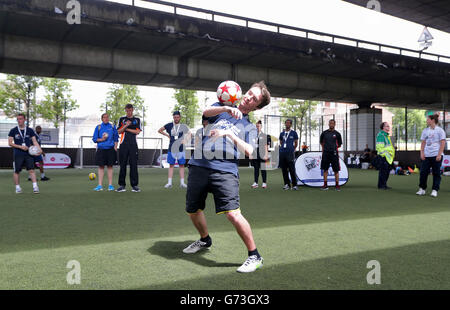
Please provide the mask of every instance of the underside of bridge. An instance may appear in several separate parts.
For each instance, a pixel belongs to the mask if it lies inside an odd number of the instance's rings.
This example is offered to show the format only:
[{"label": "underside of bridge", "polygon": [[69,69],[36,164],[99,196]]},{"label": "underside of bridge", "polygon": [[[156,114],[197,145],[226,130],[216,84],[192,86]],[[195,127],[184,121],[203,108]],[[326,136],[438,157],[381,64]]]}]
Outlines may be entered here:
[{"label": "underside of bridge", "polygon": [[[450,32],[450,1],[446,0],[379,0],[381,12],[390,15],[426,26],[431,27],[446,32]],[[369,0],[344,0],[344,1],[361,6],[367,7]]]},{"label": "underside of bridge", "polygon": [[[443,104],[448,102],[450,85],[450,64],[301,37],[211,21],[141,8],[95,0],[81,1],[83,15],[80,25],[68,25],[65,14],[55,14],[55,7],[65,8],[66,0],[45,1],[33,0],[14,1],[10,0],[0,0],[0,72],[121,83],[215,91],[218,84],[225,79],[235,79],[246,89],[254,81],[265,80],[268,84],[273,96],[354,103],[365,102],[383,103],[393,106],[404,106],[426,108],[442,108]],[[133,24],[126,23],[133,17]]]}]

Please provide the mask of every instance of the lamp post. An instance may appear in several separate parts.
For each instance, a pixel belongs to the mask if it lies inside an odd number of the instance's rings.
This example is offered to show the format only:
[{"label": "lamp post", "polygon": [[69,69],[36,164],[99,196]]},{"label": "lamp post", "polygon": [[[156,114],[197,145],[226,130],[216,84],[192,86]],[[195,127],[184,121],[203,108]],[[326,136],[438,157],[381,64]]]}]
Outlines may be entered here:
[{"label": "lamp post", "polygon": [[31,89],[31,83],[27,83],[27,98],[26,102],[27,114],[27,128],[29,125],[30,115],[31,97],[30,99]]},{"label": "lamp post", "polygon": [[67,147],[66,146],[66,113],[67,103],[65,99],[64,102],[64,121],[63,138],[63,148]]}]

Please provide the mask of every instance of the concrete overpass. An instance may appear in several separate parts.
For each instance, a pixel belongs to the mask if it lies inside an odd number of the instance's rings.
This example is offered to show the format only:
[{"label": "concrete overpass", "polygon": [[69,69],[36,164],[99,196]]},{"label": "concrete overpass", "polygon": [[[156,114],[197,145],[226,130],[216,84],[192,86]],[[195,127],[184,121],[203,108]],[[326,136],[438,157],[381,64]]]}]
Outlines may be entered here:
[{"label": "concrete overpass", "polygon": [[[220,80],[235,79],[245,88],[256,80],[266,80],[274,96],[307,99],[360,103],[385,103],[390,105],[441,109],[450,96],[450,58],[387,46],[280,25],[157,1],[151,1],[169,8],[173,13],[96,0],[81,1],[83,14],[80,25],[68,25],[65,14],[55,14],[55,6],[62,9],[66,7],[67,0],[44,1],[40,0],[0,0],[0,72],[121,83],[206,90],[215,90]],[[187,16],[199,12],[208,17],[204,19]],[[232,20],[242,26],[220,22]]]},{"label": "concrete overpass", "polygon": [[[381,12],[387,14],[403,19],[407,20],[426,26],[432,27],[439,30],[450,33],[450,1],[446,0],[379,0],[381,7]],[[360,6],[367,7],[368,0],[343,0]]]}]

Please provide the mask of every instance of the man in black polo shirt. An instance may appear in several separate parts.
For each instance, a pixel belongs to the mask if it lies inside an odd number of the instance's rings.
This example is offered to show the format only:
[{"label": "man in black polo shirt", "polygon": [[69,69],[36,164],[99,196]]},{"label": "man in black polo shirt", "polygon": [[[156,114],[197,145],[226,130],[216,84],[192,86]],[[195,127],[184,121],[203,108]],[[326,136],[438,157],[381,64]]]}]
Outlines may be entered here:
[{"label": "man in black polo shirt", "polygon": [[322,147],[322,151],[321,170],[323,170],[324,180],[324,185],[322,186],[322,190],[328,190],[327,182],[328,170],[331,163],[334,174],[335,172],[336,191],[340,191],[339,180],[340,163],[339,160],[338,150],[342,145],[342,138],[340,133],[335,130],[335,120],[331,119],[329,122],[329,129],[323,132],[320,137],[320,143]]},{"label": "man in black polo shirt", "polygon": [[8,136],[8,142],[10,147],[14,148],[14,172],[13,177],[16,187],[16,194],[22,193],[19,180],[19,175],[23,166],[25,166],[31,178],[33,186],[33,192],[37,194],[39,191],[34,170],[34,158],[27,152],[32,145],[36,146],[42,154],[42,152],[36,139],[36,134],[32,129],[25,125],[25,114],[17,114],[17,120],[18,126],[11,129]]},{"label": "man in black polo shirt", "polygon": [[140,192],[138,185],[139,180],[137,163],[138,159],[138,149],[136,136],[141,132],[141,123],[139,118],[133,116],[134,109],[132,104],[125,105],[126,117],[121,117],[117,126],[120,137],[120,142],[119,159],[120,165],[119,182],[119,188],[115,191],[120,192],[126,192],[126,181],[125,183],[126,175],[127,165],[129,162],[130,168],[130,181],[132,189],[132,192]]}]

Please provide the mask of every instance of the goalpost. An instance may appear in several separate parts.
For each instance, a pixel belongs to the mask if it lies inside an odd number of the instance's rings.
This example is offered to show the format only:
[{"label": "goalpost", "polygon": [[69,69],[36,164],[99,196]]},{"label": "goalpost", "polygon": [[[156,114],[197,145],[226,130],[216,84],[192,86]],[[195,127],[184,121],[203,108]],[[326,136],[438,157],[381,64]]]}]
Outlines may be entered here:
[{"label": "goalpost", "polygon": [[[137,137],[138,149],[139,147],[138,164],[139,167],[162,168],[162,163],[161,159],[163,152],[163,138],[143,137]],[[79,147],[78,149],[75,167],[81,169],[85,167],[91,167],[95,166],[95,154],[97,145],[92,140],[92,136],[80,136],[79,141]],[[120,145],[119,150],[120,152]]]}]

